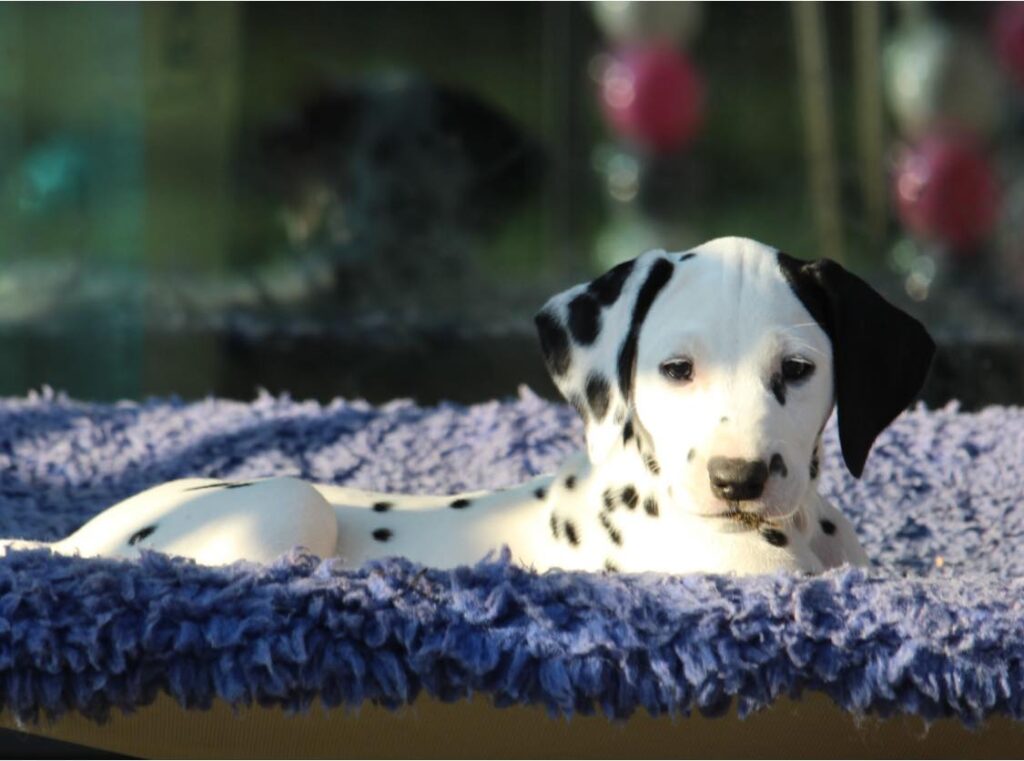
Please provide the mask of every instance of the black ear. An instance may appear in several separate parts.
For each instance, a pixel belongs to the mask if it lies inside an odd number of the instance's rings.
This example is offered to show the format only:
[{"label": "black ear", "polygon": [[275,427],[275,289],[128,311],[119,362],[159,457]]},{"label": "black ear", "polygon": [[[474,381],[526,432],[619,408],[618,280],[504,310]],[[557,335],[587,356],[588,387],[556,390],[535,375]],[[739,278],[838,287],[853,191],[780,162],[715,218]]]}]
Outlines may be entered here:
[{"label": "black ear", "polygon": [[920,322],[892,305],[862,280],[832,260],[802,261],[779,252],[778,259],[782,271],[795,294],[830,338],[833,351],[834,388],[838,414],[840,444],[846,465],[854,476],[860,477],[873,442],[880,432],[911,403],[923,384],[935,351],[935,344]]}]

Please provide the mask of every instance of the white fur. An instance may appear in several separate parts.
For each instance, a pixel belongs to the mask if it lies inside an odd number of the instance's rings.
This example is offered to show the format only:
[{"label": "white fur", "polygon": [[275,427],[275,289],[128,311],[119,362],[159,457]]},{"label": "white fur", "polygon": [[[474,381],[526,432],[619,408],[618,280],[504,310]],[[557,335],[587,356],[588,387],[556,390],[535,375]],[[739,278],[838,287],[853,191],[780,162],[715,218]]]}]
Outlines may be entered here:
[{"label": "white fur", "polygon": [[[215,565],[241,560],[268,562],[296,545],[356,565],[375,557],[398,554],[439,568],[471,563],[507,544],[515,561],[539,570],[554,568],[599,570],[607,566],[626,571],[757,573],[783,569],[811,573],[846,563],[868,563],[850,522],[818,495],[808,467],[833,404],[831,342],[786,284],[772,249],[750,240],[726,238],[693,249],[697,256],[680,263],[680,255],[653,251],[638,258],[618,300],[602,310],[601,331],[591,347],[575,347],[571,372],[556,380],[566,396],[583,387],[589,374],[602,371],[615,387],[615,365],[645,273],[660,258],[674,261],[673,275],[653,302],[638,336],[632,399],[625,399],[612,387],[609,410],[602,421],[588,420],[587,451],[569,458],[558,472],[505,491],[439,496],[382,494],[285,478],[266,479],[236,488],[215,487],[212,479],[186,479],[154,487],[104,511],[66,539],[50,544],[8,540],[6,547],[44,546],[68,555],[132,557],[145,547]],[[761,497],[742,506],[785,536],[785,547],[766,542],[763,532],[724,517],[731,506],[711,493],[707,464],[711,456],[769,460],[779,453],[787,464],[788,474],[771,476]],[[784,357],[796,353],[814,362],[816,370],[808,380],[787,390],[786,403],[780,405],[766,384]],[[622,423],[631,417],[656,454],[659,474],[644,466],[633,441],[623,441]],[[671,383],[658,371],[662,361],[684,355],[695,365],[692,382]],[[639,501],[632,509],[619,501],[601,517],[606,491],[618,492],[626,485],[634,487]],[[545,308],[556,313],[587,288],[581,284],[553,298]],[[644,510],[643,499],[656,500],[657,517]],[[132,545],[127,541],[140,530],[156,528]],[[468,508],[451,507],[456,497],[471,500]],[[373,504],[386,501],[394,505],[386,511],[374,511]],[[822,532],[822,520],[836,526],[833,535]],[[566,525],[571,525],[577,544],[567,540]],[[391,533],[383,540],[373,536],[383,528]]]}]

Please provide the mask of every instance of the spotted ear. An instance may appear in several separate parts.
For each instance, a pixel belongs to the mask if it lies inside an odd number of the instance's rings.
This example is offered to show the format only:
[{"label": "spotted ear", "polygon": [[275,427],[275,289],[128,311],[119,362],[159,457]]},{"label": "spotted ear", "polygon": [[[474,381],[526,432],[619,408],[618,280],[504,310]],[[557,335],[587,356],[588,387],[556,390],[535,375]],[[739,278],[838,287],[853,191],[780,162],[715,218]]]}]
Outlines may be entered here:
[{"label": "spotted ear", "polygon": [[935,351],[935,344],[922,324],[887,301],[865,282],[832,260],[802,261],[778,252],[779,264],[793,291],[832,341],[834,384],[841,447],[845,463],[853,476],[860,477],[874,440],[913,400],[923,385]]},{"label": "spotted ear", "polygon": [[623,434],[623,428],[629,418],[638,333],[654,299],[674,273],[674,264],[663,251],[652,251],[615,267],[593,281],[575,286],[551,298],[537,315],[535,321],[546,365],[554,382],[567,401],[573,405],[584,421],[588,453],[592,462],[603,461]]}]

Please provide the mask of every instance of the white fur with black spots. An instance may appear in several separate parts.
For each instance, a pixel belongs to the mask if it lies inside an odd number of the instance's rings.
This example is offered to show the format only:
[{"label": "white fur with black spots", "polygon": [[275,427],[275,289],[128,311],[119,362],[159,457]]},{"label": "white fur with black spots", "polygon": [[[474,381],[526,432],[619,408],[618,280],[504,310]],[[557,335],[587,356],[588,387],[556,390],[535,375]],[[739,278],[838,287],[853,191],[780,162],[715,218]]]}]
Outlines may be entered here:
[{"label": "white fur with black spots", "polygon": [[817,472],[821,431],[836,406],[843,457],[852,474],[860,476],[874,438],[916,396],[935,350],[924,328],[833,261],[802,262],[750,239],[723,237],[683,253],[650,252],[551,298],[536,317],[544,358],[556,384],[585,420],[586,449],[569,458],[559,471],[506,490],[435,496],[378,493],[281,477],[238,483],[189,478],[153,487],[102,512],[69,537],[53,543],[6,540],[4,547],[48,547],[57,553],[133,558],[143,547],[215,565],[244,560],[267,562],[297,546],[356,566],[375,557],[398,555],[438,568],[470,564],[507,545],[514,561],[537,570],[562,569],[755,574],[783,570],[814,573],[846,563],[868,564],[851,522],[817,493]]}]

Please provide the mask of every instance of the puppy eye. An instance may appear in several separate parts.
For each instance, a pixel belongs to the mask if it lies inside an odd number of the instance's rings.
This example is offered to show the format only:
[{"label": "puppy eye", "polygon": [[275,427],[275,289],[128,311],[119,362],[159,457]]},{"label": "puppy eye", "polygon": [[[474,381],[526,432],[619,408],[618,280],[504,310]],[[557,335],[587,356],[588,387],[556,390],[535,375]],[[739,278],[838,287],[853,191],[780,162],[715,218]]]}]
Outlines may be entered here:
[{"label": "puppy eye", "polygon": [[811,362],[800,357],[790,357],[783,360],[782,365],[782,374],[785,381],[790,382],[797,382],[805,379],[809,377],[813,374],[815,367]]},{"label": "puppy eye", "polygon": [[673,359],[662,363],[660,367],[661,374],[668,379],[674,381],[688,381],[692,380],[693,372],[693,364],[691,360],[687,359]]}]

